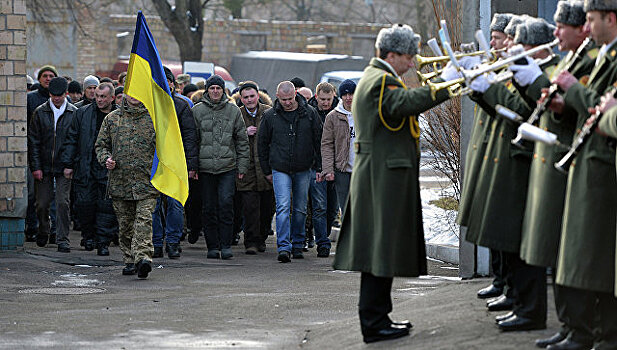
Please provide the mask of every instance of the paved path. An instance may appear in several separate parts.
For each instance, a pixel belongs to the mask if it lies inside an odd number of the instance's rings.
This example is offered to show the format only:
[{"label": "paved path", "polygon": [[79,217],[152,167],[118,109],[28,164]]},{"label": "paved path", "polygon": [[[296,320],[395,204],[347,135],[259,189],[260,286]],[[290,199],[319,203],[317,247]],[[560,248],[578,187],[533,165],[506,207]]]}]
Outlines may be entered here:
[{"label": "paved path", "polygon": [[[95,253],[73,248],[70,254],[57,253],[54,245],[42,249],[28,242],[24,252],[0,252],[0,349],[297,349],[360,349],[364,348],[423,349],[533,349],[534,338],[550,335],[557,327],[553,308],[549,308],[549,330],[502,335],[495,327],[492,314],[487,313],[482,301],[475,298],[475,291],[488,283],[488,279],[458,281],[455,266],[429,260],[430,278],[396,278],[394,284],[394,318],[411,320],[414,325],[413,335],[399,340],[369,345],[362,344],[357,317],[359,274],[331,271],[332,258],[317,258],[314,250],[306,254],[306,258],[286,264],[277,263],[271,237],[267,252],[256,256],[246,256],[240,246],[234,248],[235,260],[227,261],[205,259],[205,244],[202,238],[195,246],[183,242],[184,251],[180,260],[156,259],[153,271],[147,281],[120,275],[122,264],[118,247],[111,247],[111,257],[98,257]],[[70,292],[70,286],[76,294],[89,291],[98,293],[65,295],[40,294],[35,292]],[[73,242],[79,242],[77,233],[72,233]]]}]

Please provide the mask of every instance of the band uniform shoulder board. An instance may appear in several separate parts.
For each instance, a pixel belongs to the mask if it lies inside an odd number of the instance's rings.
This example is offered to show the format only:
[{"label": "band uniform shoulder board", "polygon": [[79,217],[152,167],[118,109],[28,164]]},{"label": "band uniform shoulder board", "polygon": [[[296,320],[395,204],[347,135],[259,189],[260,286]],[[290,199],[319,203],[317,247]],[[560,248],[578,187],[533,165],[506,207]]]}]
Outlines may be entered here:
[{"label": "band uniform shoulder board", "polygon": [[588,83],[589,79],[589,75],[586,75],[582,77],[579,80],[579,81],[582,85],[586,87]]}]

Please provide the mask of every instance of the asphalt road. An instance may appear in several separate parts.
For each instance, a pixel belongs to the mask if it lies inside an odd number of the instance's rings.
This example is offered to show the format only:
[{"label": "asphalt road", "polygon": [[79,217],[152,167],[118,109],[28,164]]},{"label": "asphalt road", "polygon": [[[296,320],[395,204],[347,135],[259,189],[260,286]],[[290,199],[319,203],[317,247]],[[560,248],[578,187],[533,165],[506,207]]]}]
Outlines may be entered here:
[{"label": "asphalt road", "polygon": [[[367,345],[362,342],[357,315],[359,273],[331,271],[332,258],[317,258],[315,250],[305,254],[306,258],[286,264],[277,263],[272,236],[266,252],[255,256],[244,255],[242,245],[234,248],[235,259],[228,261],[206,259],[204,238],[194,245],[182,242],[184,253],[179,260],[155,259],[153,271],[147,280],[121,275],[122,264],[119,248],[111,246],[111,257],[100,257],[77,247],[69,254],[57,253],[55,244],[42,249],[29,242],[23,252],[0,252],[0,349],[356,349],[360,348],[427,349],[534,349],[533,340],[553,333],[557,328],[553,307],[549,308],[548,330],[503,334],[494,325],[494,313],[487,312],[483,301],[476,299],[475,291],[489,283],[490,279],[458,280],[456,266],[429,260],[429,276],[418,278],[396,278],[393,285],[394,319],[410,319],[414,325],[411,336],[398,340]],[[78,233],[72,232],[72,242],[79,242]],[[550,293],[549,305],[554,305]]]}]

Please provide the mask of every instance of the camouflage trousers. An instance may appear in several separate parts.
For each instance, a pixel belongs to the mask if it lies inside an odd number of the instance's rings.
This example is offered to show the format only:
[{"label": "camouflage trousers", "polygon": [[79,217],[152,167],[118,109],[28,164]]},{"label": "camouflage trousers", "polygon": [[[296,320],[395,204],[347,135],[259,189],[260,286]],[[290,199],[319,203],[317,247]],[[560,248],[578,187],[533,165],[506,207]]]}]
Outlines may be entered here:
[{"label": "camouflage trousers", "polygon": [[152,217],[156,204],[156,198],[149,198],[141,200],[113,200],[113,206],[118,220],[119,228],[119,238],[120,248],[123,254],[124,263],[138,263],[142,258],[152,262],[153,247],[152,236]]}]

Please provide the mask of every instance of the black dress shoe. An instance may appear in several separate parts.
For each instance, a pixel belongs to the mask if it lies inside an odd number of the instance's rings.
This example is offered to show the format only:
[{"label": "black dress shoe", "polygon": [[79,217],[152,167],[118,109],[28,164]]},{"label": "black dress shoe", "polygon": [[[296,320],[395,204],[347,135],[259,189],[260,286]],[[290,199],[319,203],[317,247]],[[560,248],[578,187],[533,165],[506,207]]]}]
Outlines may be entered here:
[{"label": "black dress shoe", "polygon": [[495,297],[500,295],[504,292],[502,288],[497,288],[492,284],[482,289],[477,292],[477,297],[481,299],[485,299]]},{"label": "black dress shoe", "polygon": [[537,321],[515,315],[509,319],[499,322],[498,326],[500,330],[505,332],[510,331],[517,331],[538,330],[546,328],[546,323],[543,321]]},{"label": "black dress shoe", "polygon": [[545,348],[550,345],[558,343],[566,339],[567,335],[560,332],[559,332],[548,338],[542,339],[538,339],[535,341],[535,345],[540,348]]},{"label": "black dress shoe", "polygon": [[391,325],[389,325],[380,329],[368,330],[363,332],[363,339],[365,343],[371,343],[379,341],[394,339],[409,335],[409,329],[406,327],[394,327]]},{"label": "black dress shoe", "polygon": [[291,260],[289,251],[280,251],[278,255],[277,260],[282,263],[289,263]]},{"label": "black dress shoe", "polygon": [[122,271],[122,275],[134,275],[136,272],[135,264],[133,263],[126,263],[125,266]]},{"label": "black dress shoe", "polygon": [[514,304],[514,299],[512,298],[506,298],[504,295],[504,298],[488,304],[487,307],[489,311],[503,311],[512,310],[512,308]]},{"label": "black dress shoe", "polygon": [[580,343],[575,341],[570,338],[565,338],[565,339],[557,343],[548,346],[547,349],[552,350],[589,350],[593,345],[593,343]]},{"label": "black dress shoe", "polygon": [[304,259],[303,252],[302,253],[302,248],[292,248],[292,252],[291,252],[293,260],[294,259]]},{"label": "black dress shoe", "polygon": [[488,307],[488,304],[493,303],[496,301],[497,301],[501,300],[505,298],[505,295],[500,295],[500,296],[487,299],[486,300],[486,304]]},{"label": "black dress shoe", "polygon": [[496,316],[495,319],[496,323],[498,323],[502,321],[506,320],[514,316],[514,312],[510,311],[512,312],[510,312],[506,314]]},{"label": "black dress shoe", "polygon": [[109,246],[104,245],[100,245],[97,249],[97,255],[100,256],[109,256],[110,254],[108,247]]},{"label": "black dress shoe", "polygon": [[60,243],[59,245],[58,243],[57,251],[60,252],[66,253],[70,253],[70,248],[69,244],[65,243]]},{"label": "black dress shoe", "polygon": [[45,247],[48,241],[48,235],[46,234],[40,234],[40,233],[36,235],[36,242],[37,246],[41,247]]},{"label": "black dress shoe", "polygon": [[155,246],[154,249],[153,253],[152,258],[162,258],[164,255],[163,251],[163,247],[161,246]]},{"label": "black dress shoe", "polygon": [[138,276],[138,278],[143,279],[147,278],[152,269],[150,261],[143,259],[141,259],[136,265],[136,269]]},{"label": "black dress shoe", "polygon": [[192,231],[188,234],[188,238],[187,239],[190,244],[195,244],[198,240],[200,236],[200,232],[199,231],[191,230]]},{"label": "black dress shoe", "polygon": [[410,321],[406,320],[402,321],[393,321],[391,322],[393,326],[401,327],[405,327],[409,329],[413,328],[413,326]]},{"label": "black dress shoe", "polygon": [[86,251],[90,251],[94,250],[95,246],[95,244],[94,240],[88,239],[84,241],[84,248]]}]

